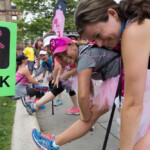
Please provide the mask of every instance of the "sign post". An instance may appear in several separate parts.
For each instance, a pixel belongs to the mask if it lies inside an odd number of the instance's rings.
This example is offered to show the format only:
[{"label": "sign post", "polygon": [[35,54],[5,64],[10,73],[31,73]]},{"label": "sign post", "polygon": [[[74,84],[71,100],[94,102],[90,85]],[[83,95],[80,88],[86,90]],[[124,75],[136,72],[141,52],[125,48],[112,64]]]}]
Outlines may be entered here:
[{"label": "sign post", "polygon": [[15,95],[15,82],[16,64],[16,45],[17,29],[17,25],[13,23],[4,22],[0,22],[0,96],[11,96]]}]

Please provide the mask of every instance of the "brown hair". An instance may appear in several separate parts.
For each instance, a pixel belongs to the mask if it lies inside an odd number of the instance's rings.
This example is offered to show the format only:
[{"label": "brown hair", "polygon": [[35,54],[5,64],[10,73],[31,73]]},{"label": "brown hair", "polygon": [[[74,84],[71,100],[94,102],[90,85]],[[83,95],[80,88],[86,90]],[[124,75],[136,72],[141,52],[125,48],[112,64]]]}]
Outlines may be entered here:
[{"label": "brown hair", "polygon": [[81,0],[81,1],[77,7],[75,11],[75,22],[76,28],[79,34],[82,35],[87,24],[92,23],[96,23],[100,21],[106,22],[108,20],[108,16],[107,12],[108,8],[112,8],[116,10],[118,14],[120,19],[122,18],[122,17],[119,10],[119,5],[114,2],[114,0]]},{"label": "brown hair", "polygon": [[82,35],[87,24],[92,23],[96,23],[101,21],[105,23],[108,19],[107,9],[112,8],[117,12],[121,22],[124,16],[127,19],[132,19],[136,17],[137,17],[138,22],[141,23],[144,19],[146,16],[150,16],[150,4],[149,0],[122,0],[119,5],[113,0],[81,0],[81,1],[75,11],[75,16],[74,14],[76,28],[79,34]]},{"label": "brown hair", "polygon": [[44,35],[43,39],[49,36],[56,35],[56,32],[52,30],[48,30],[50,31]]},{"label": "brown hair", "polygon": [[136,19],[140,25],[140,23],[142,23],[145,18],[146,17],[150,17],[150,1],[148,0],[122,0],[120,3],[120,10],[122,10],[122,14],[123,12],[125,18],[127,19],[131,19],[136,18]]},{"label": "brown hair", "polygon": [[89,43],[87,41],[83,40],[79,40],[74,42],[76,43],[75,44],[78,46],[83,45],[87,45]]},{"label": "brown hair", "polygon": [[44,39],[41,38],[37,39],[37,40],[35,44],[35,47],[38,51],[38,43],[39,41],[43,42],[43,40]]},{"label": "brown hair", "polygon": [[18,69],[18,68],[22,63],[22,59],[21,61],[18,61],[16,65],[16,73]]}]

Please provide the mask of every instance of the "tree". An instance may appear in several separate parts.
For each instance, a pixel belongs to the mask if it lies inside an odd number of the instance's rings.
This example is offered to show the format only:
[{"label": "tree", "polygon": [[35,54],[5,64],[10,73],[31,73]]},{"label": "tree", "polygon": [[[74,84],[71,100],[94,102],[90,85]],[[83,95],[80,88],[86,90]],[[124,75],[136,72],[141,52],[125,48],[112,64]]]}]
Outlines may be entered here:
[{"label": "tree", "polygon": [[[41,37],[43,36],[43,32],[48,32],[51,28],[52,30],[52,25],[53,13],[54,7],[57,2],[57,0],[51,0],[53,1],[47,0],[13,0],[13,1],[17,6],[17,8],[19,12],[23,12],[25,17],[22,19],[14,22],[16,22],[18,26],[18,39],[17,37],[18,42],[22,41],[23,39],[25,40],[29,40],[34,41],[36,38]],[[79,1],[80,0],[66,0],[67,4],[65,22],[65,30],[75,30],[74,22],[73,18],[74,14],[74,10],[76,7]],[[25,22],[26,17],[28,13],[33,13],[31,14],[35,15],[30,23],[29,22]]]}]

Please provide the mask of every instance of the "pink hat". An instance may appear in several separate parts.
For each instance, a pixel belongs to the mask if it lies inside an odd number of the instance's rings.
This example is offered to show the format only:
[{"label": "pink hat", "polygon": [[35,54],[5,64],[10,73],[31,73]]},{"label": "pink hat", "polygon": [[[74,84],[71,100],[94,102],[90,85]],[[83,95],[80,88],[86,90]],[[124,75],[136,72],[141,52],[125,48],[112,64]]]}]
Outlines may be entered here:
[{"label": "pink hat", "polygon": [[72,43],[72,40],[70,38],[66,37],[62,37],[55,39],[51,39],[50,44],[50,49],[53,50],[53,54],[60,53],[66,51],[68,47],[68,45]]}]

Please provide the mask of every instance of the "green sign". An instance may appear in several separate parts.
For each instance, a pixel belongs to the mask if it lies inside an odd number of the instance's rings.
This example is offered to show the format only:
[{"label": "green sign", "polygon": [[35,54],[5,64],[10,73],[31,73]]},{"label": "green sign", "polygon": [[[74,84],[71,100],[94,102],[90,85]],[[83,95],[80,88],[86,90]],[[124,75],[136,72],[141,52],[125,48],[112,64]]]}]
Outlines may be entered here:
[{"label": "green sign", "polygon": [[15,82],[16,64],[16,45],[17,29],[17,25],[13,23],[4,22],[0,22],[0,96],[10,96],[15,95]]}]

